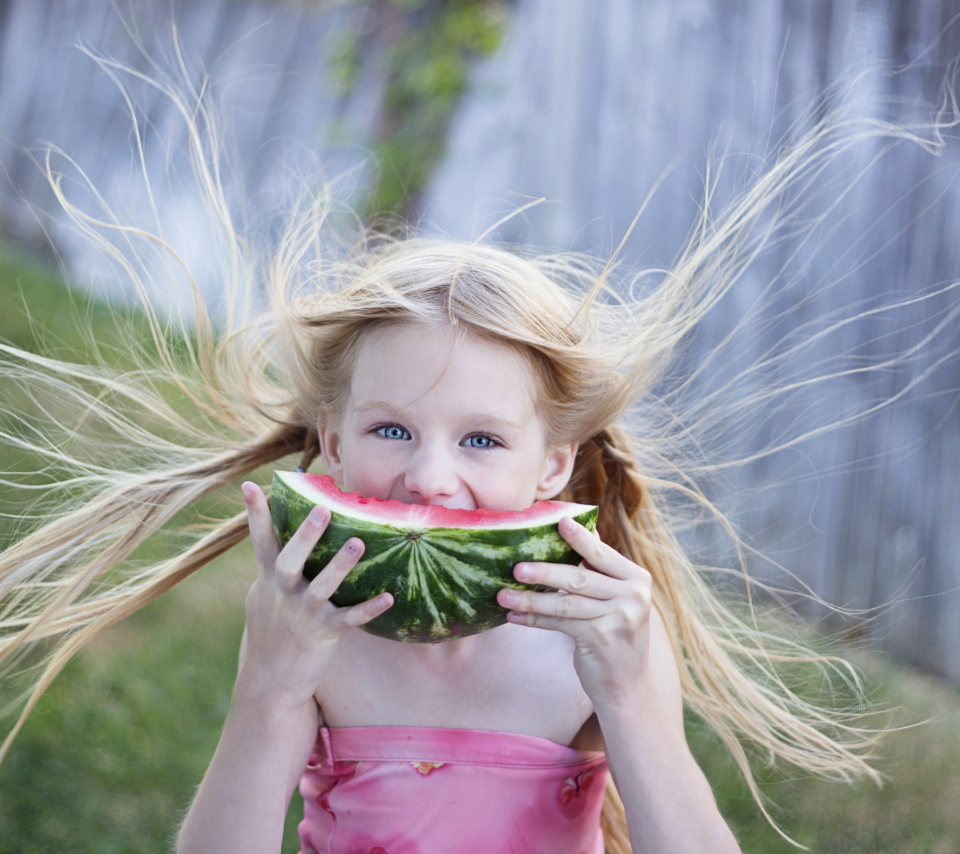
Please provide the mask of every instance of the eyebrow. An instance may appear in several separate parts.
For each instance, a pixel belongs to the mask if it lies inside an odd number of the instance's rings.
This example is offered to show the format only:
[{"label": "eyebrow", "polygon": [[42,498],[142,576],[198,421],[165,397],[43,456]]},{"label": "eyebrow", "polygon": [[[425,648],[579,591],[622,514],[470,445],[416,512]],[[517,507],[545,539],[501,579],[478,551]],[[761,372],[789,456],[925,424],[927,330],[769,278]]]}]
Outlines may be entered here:
[{"label": "eyebrow", "polygon": [[[488,425],[499,427],[506,427],[522,431],[523,425],[495,413],[477,412],[479,413],[467,413],[463,420],[477,423],[482,426]],[[393,413],[399,417],[403,417],[405,409],[384,401],[372,401],[356,407],[354,412],[361,414],[376,410],[387,411]]]}]

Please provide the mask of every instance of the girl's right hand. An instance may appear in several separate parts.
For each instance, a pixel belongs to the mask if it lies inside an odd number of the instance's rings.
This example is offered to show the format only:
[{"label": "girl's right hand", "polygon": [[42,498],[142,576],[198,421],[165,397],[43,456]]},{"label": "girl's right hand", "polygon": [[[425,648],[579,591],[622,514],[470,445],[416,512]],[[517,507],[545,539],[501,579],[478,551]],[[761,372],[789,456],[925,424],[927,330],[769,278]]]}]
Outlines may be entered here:
[{"label": "girl's right hand", "polygon": [[270,511],[265,496],[257,485],[247,482],[242,487],[248,514],[250,532],[259,568],[258,576],[246,598],[246,644],[237,679],[237,687],[258,698],[299,708],[313,697],[334,655],[341,636],[349,628],[363,625],[393,605],[393,598],[388,592],[355,606],[339,608],[330,602],[329,598],[363,554],[364,544],[358,537],[349,539],[321,573],[308,583],[302,572],[304,563],[329,523],[331,513],[325,508],[315,507],[284,548],[280,550],[274,533]]}]

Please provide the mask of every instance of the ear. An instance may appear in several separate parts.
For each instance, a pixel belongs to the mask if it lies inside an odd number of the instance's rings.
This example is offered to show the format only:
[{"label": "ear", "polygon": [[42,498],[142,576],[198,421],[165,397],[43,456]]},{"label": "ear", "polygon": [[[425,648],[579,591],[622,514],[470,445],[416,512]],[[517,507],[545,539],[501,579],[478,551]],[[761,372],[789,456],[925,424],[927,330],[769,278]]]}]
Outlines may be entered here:
[{"label": "ear", "polygon": [[558,446],[548,450],[541,476],[535,496],[535,500],[545,500],[552,499],[564,489],[570,480],[578,448],[578,442]]},{"label": "ear", "polygon": [[337,483],[342,483],[343,465],[340,451],[341,451],[340,433],[337,427],[324,411],[318,416],[317,427],[321,456],[325,472],[333,477]]}]

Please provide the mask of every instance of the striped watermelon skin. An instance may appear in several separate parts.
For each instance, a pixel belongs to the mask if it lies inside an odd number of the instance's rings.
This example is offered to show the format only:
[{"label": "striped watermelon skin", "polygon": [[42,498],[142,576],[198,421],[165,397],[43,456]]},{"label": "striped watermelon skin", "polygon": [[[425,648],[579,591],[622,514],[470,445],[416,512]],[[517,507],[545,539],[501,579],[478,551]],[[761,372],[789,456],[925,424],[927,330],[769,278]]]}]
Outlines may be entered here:
[{"label": "striped watermelon skin", "polygon": [[[437,642],[468,636],[505,624],[507,611],[495,600],[500,588],[543,589],[519,583],[513,576],[513,568],[519,561],[542,561],[575,565],[582,559],[561,537],[556,524],[563,515],[571,516],[591,530],[595,530],[598,507],[551,502],[551,520],[526,527],[441,527],[376,521],[377,501],[371,498],[362,509],[365,519],[351,512],[350,495],[341,494],[344,500],[319,500],[331,509],[331,521],[303,569],[309,580],[317,575],[350,537],[357,536],[365,543],[364,555],[330,599],[337,606],[355,605],[388,590],[395,599],[392,607],[361,628],[373,634],[402,642]],[[302,478],[322,479],[326,477],[275,471],[271,499],[274,528],[281,547],[290,539],[317,501],[315,494],[305,495],[297,488]],[[482,524],[485,511],[476,511],[477,524]],[[470,519],[470,511],[457,514]]]}]

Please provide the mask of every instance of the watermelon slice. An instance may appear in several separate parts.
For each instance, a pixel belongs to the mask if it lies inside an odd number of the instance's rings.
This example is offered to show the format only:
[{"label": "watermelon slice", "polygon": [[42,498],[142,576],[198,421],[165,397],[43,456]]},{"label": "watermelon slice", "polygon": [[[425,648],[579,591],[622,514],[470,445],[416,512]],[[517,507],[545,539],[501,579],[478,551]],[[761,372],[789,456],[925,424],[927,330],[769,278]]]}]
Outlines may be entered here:
[{"label": "watermelon slice", "polygon": [[581,559],[561,537],[556,524],[567,515],[594,531],[598,507],[555,501],[540,501],[524,511],[458,510],[370,498],[341,491],[329,475],[274,472],[271,503],[274,526],[281,547],[292,536],[315,504],[331,509],[331,522],[304,567],[306,578],[314,578],[352,535],[364,541],[366,552],[330,600],[338,606],[356,605],[386,590],[394,596],[394,606],[362,627],[375,635],[406,642],[437,642],[476,634],[506,622],[506,611],[495,599],[500,588],[536,589],[515,580],[512,569],[519,561],[543,561],[576,565]]}]

